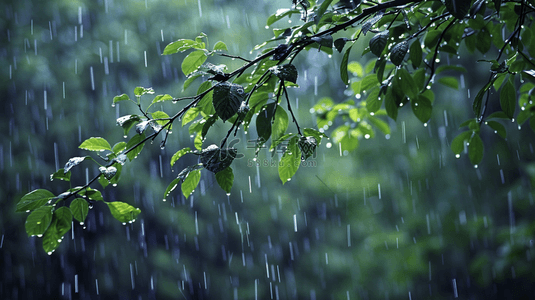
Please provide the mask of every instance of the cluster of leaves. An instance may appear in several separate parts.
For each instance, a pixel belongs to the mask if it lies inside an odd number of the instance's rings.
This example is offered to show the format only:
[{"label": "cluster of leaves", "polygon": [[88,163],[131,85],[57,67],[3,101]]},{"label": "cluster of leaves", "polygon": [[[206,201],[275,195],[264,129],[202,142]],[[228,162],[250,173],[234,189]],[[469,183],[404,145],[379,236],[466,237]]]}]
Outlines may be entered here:
[{"label": "cluster of leaves", "polygon": [[[532,33],[534,5],[524,0],[515,2],[446,0],[445,2],[398,0],[374,2],[294,0],[292,8],[279,10],[267,19],[268,26],[294,14],[301,14],[302,24],[286,28],[273,28],[274,37],[254,47],[261,52],[252,60],[228,54],[227,45],[219,40],[210,50],[207,34],[202,33],[194,39],[181,39],[166,45],[163,55],[188,52],[180,67],[187,78],[183,84],[183,93],[195,82],[199,83],[195,95],[178,98],[167,95],[157,95],[144,109],[141,97],[155,92],[152,88],[139,87],[134,90],[135,100],[124,94],[115,97],[112,102],[129,101],[139,108],[140,114],[123,116],[116,120],[126,137],[134,126],[136,133],[126,142],[119,142],[112,147],[104,138],[94,137],[83,142],[79,148],[106,153],[103,166],[89,156],[71,158],[64,168],[55,173],[51,177],[69,181],[71,168],[86,160],[99,164],[100,174],[84,186],[72,188],[58,196],[44,190],[33,191],[23,197],[17,207],[18,211],[34,211],[28,216],[27,231],[29,235],[44,235],[44,249],[51,253],[59,244],[58,239],[70,228],[69,217],[83,222],[87,213],[88,201],[103,201],[101,193],[89,186],[97,180],[104,188],[109,184],[117,184],[124,163],[137,157],[146,142],[163,133],[161,147],[165,146],[174,122],[179,120],[194,137],[193,148],[187,147],[177,150],[170,160],[171,168],[185,154],[198,155],[198,163],[184,168],[169,185],[164,194],[164,200],[180,183],[183,196],[189,197],[200,182],[202,168],[214,173],[218,183],[225,192],[231,193],[234,176],[231,166],[235,158],[243,156],[234,148],[226,145],[227,139],[241,129],[247,133],[254,117],[256,132],[256,153],[271,140],[270,150],[284,145],[279,165],[279,176],[283,184],[292,178],[303,161],[311,157],[327,131],[341,119],[343,123],[332,130],[333,141],[345,152],[356,148],[360,139],[375,136],[374,128],[388,136],[390,128],[383,118],[387,116],[396,121],[400,108],[410,106],[415,116],[425,125],[431,117],[435,96],[431,87],[436,82],[458,90],[459,82],[450,72],[466,71],[462,66],[438,64],[444,56],[457,56],[462,45],[472,52],[488,53],[494,44],[498,57],[491,61],[489,82],[478,92],[473,102],[474,118],[464,123],[470,129],[457,136],[451,143],[453,152],[459,156],[464,151],[468,151],[471,162],[477,164],[482,160],[484,148],[480,133],[481,126],[488,126],[505,139],[505,127],[497,120],[514,118],[518,99],[521,112],[515,117],[519,125],[529,120],[531,127],[535,127],[534,108],[531,98],[535,73],[531,69],[535,66]],[[340,79],[348,86],[351,99],[337,104],[330,98],[322,98],[313,108],[318,128],[300,128],[293,111],[287,88],[298,84],[298,70],[292,63],[299,53],[310,48],[332,54],[335,50],[343,54],[340,67]],[[203,145],[211,128],[219,119],[232,125],[220,145]],[[107,202],[113,215],[122,222],[133,221],[140,211],[125,203]],[[365,66],[349,60],[353,44],[363,40],[368,43],[363,55],[369,53],[375,57]],[[225,64],[215,65],[206,61],[213,55],[242,60],[244,64],[231,72]],[[174,114],[152,110],[153,104],[164,101],[179,103],[188,102]],[[499,90],[501,110],[487,116],[486,108],[493,90]],[[55,205],[71,198],[71,205],[56,209]],[[288,132],[290,116],[296,128],[296,133]],[[518,91],[515,87],[518,81],[523,82]]]}]

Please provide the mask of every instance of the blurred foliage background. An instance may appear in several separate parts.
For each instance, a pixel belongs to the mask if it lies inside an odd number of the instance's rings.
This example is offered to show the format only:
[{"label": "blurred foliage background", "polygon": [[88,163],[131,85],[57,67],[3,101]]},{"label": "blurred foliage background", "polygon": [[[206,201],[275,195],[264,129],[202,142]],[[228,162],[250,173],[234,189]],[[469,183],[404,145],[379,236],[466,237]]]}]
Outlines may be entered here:
[{"label": "blurred foliage background", "polygon": [[[204,31],[212,44],[220,40],[228,45],[230,54],[252,57],[249,50],[271,36],[265,25],[266,18],[280,7],[290,7],[291,1],[198,0],[68,1],[40,2],[27,0],[2,2],[0,19],[2,112],[0,152],[1,189],[0,299],[384,299],[525,299],[534,297],[534,198],[535,169],[532,131],[508,127],[507,141],[488,131],[483,135],[487,148],[483,163],[475,169],[465,156],[456,160],[449,147],[460,123],[470,117],[469,89],[476,90],[483,84],[477,62],[466,55],[457,60],[472,72],[464,75],[465,86],[458,90],[436,86],[437,104],[427,128],[406,110],[396,121],[387,120],[393,129],[389,136],[378,133],[374,139],[360,141],[358,149],[346,155],[325,139],[308,166],[303,166],[291,181],[282,186],[275,166],[278,156],[263,150],[255,163],[250,134],[239,133],[234,143],[246,156],[233,164],[235,183],[230,196],[225,195],[210,172],[203,171],[200,188],[187,200],[177,192],[163,203],[164,189],[182,168],[196,161],[181,160],[173,169],[167,163],[179,145],[194,144],[186,129],[176,124],[166,148],[146,147],[136,161],[125,165],[120,186],[103,189],[105,199],[124,201],[143,209],[138,222],[124,226],[111,217],[106,207],[96,202],[83,226],[76,223],[56,253],[46,255],[37,237],[28,238],[24,229],[25,215],[14,212],[16,202],[31,189],[46,188],[56,192],[64,191],[66,182],[50,182],[50,174],[64,165],[70,157],[88,154],[76,147],[88,137],[105,135],[109,141],[123,141],[123,130],[115,125],[115,118],[136,111],[132,104],[111,106],[113,96],[132,92],[135,86],[153,87],[157,94],[182,95],[181,55],[160,56],[166,44],[180,38],[193,38]],[[341,56],[309,51],[297,59],[300,89],[292,89],[301,126],[314,127],[309,109],[322,97],[330,97],[335,103],[347,100],[344,84],[340,81],[338,67]],[[73,170],[73,184],[83,185],[99,171],[88,163]],[[218,133],[211,133],[206,144],[219,142],[228,128],[223,124]],[[365,65],[368,56],[360,57],[363,47],[349,58]],[[164,104],[167,111],[178,111],[182,104]],[[241,64],[221,57],[233,68]]]}]

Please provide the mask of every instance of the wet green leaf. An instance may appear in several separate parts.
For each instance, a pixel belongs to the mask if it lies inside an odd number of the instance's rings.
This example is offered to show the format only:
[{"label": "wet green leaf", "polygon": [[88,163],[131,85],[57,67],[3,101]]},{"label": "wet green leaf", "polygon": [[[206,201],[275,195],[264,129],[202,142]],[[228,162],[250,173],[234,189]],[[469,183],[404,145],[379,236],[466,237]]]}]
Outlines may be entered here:
[{"label": "wet green leaf", "polygon": [[219,186],[228,194],[231,192],[231,189],[233,185],[234,179],[233,171],[231,167],[228,167],[220,171],[215,174],[216,180]]},{"label": "wet green leaf", "polygon": [[179,159],[184,155],[190,153],[192,153],[192,150],[188,147],[182,149],[177,151],[172,157],[170,161],[170,165],[173,166],[178,160]]},{"label": "wet green leaf", "polygon": [[44,189],[37,189],[28,193],[22,197],[19,201],[16,206],[16,212],[24,212],[30,210],[30,211],[38,208],[44,205],[51,199],[55,197],[55,195],[49,191]]},{"label": "wet green leaf", "polygon": [[192,194],[199,183],[200,182],[201,174],[200,170],[194,170],[190,172],[189,172],[185,178],[181,186],[181,189],[183,194],[185,198],[187,198]]},{"label": "wet green leaf", "polygon": [[74,218],[78,221],[82,223],[86,221],[85,220],[88,214],[89,208],[89,206],[86,200],[81,198],[76,198],[71,202],[70,207],[71,212]]},{"label": "wet green leaf", "polygon": [[213,93],[213,99],[212,101],[215,111],[220,118],[224,121],[229,119],[236,114],[241,104],[244,100],[246,95],[242,86],[225,82],[217,84],[214,88]]},{"label": "wet green leaf", "polygon": [[141,210],[130,205],[130,204],[118,201],[113,202],[107,202],[108,207],[113,217],[124,224],[128,222],[129,223],[133,222],[141,212]]},{"label": "wet green leaf", "polygon": [[199,50],[192,52],[185,57],[182,63],[181,67],[184,74],[187,75],[195,71],[206,61],[207,57],[204,51],[200,50]]},{"label": "wet green leaf", "polygon": [[387,43],[389,35],[389,30],[385,30],[381,32],[376,34],[375,36],[370,39],[369,44],[370,49],[373,54],[379,57],[380,57]]},{"label": "wet green leaf", "polygon": [[44,234],[43,239],[43,249],[49,254],[56,250],[59,246],[62,240],[64,235],[71,229],[72,217],[71,211],[66,207],[59,207],[53,214],[53,219],[49,227]]},{"label": "wet green leaf", "polygon": [[301,151],[298,146],[299,136],[295,136],[290,139],[287,148],[282,157],[279,163],[278,170],[279,176],[283,184],[289,181],[294,175],[297,171],[301,162]]},{"label": "wet green leaf", "polygon": [[470,140],[468,148],[469,156],[469,158],[472,164],[477,165],[482,161],[484,153],[484,146],[483,142],[478,134],[474,134]]},{"label": "wet green leaf", "polygon": [[509,79],[503,86],[500,92],[500,105],[504,113],[511,119],[514,117],[515,110],[516,108],[517,94],[515,88],[513,84]]},{"label": "wet green leaf", "polygon": [[25,225],[26,232],[28,236],[32,236],[36,235],[38,236],[42,236],[49,226],[51,222],[53,214],[53,206],[41,206],[33,211],[27,218]]},{"label": "wet green leaf", "polygon": [[110,145],[104,138],[98,137],[92,137],[82,142],[82,144],[78,148],[83,149],[91,151],[97,151],[112,150]]}]

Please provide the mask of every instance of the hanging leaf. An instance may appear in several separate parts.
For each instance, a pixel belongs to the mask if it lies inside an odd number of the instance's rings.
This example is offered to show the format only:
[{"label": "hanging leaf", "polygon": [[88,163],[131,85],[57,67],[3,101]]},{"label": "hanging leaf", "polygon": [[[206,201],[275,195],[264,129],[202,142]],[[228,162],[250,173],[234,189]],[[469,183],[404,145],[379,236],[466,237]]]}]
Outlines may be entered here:
[{"label": "hanging leaf", "polygon": [[78,221],[82,223],[86,221],[85,220],[88,214],[89,208],[89,206],[86,200],[81,198],[76,198],[71,202],[70,207],[71,212],[74,218]]},{"label": "hanging leaf", "polygon": [[71,229],[72,217],[71,211],[66,207],[59,207],[54,213],[52,222],[49,227],[44,234],[43,239],[43,248],[49,255],[58,248],[65,234]]},{"label": "hanging leaf", "polygon": [[279,106],[276,111],[275,114],[271,128],[272,132],[272,141],[278,139],[285,134],[288,127],[289,121],[288,116],[284,109],[285,108],[283,108]]},{"label": "hanging leaf", "polygon": [[81,149],[92,151],[99,151],[112,150],[110,145],[104,138],[98,137],[92,137],[82,142],[82,144],[78,147]]},{"label": "hanging leaf", "polygon": [[164,49],[162,55],[167,55],[176,53],[181,52],[183,52],[192,48],[196,48],[200,49],[204,48],[204,43],[202,43],[188,39],[181,39],[167,45]]},{"label": "hanging leaf", "polygon": [[221,41],[217,41],[219,42],[216,42],[213,48],[214,51],[228,51],[227,45],[223,42]]},{"label": "hanging leaf", "polygon": [[212,102],[216,113],[224,122],[232,117],[238,110],[246,95],[242,86],[226,82],[222,82],[217,84],[214,88],[213,93],[213,98]]},{"label": "hanging leaf", "polygon": [[418,95],[418,96],[415,100],[411,99],[411,106],[414,114],[420,121],[424,123],[428,122],[431,117],[432,111],[432,105],[430,101],[426,97],[422,95]]},{"label": "hanging leaf", "polygon": [[183,194],[185,198],[189,197],[194,191],[198,184],[199,184],[201,176],[200,170],[194,170],[190,172],[189,172],[185,178],[181,186],[181,189]]},{"label": "hanging leaf", "polygon": [[230,166],[237,154],[237,150],[234,148],[220,149],[217,145],[213,144],[201,151],[200,160],[203,166],[208,170],[214,173],[217,173]]},{"label": "hanging leaf", "polygon": [[137,87],[134,89],[134,93],[136,97],[141,97],[142,95],[149,94],[154,94],[154,89],[150,87],[149,88],[141,87]]},{"label": "hanging leaf", "polygon": [[286,64],[284,65],[277,65],[270,68],[269,69],[274,75],[278,77],[282,80],[288,81],[296,84],[298,74],[297,70],[295,66],[291,64]]},{"label": "hanging leaf", "polygon": [[408,44],[406,41],[402,41],[394,46],[391,50],[390,57],[391,61],[394,65],[399,66],[403,61],[406,54],[408,50]]},{"label": "hanging leaf", "polygon": [[348,40],[347,38],[339,38],[334,41],[334,45],[336,49],[339,53],[341,53],[345,45]]},{"label": "hanging leaf", "polygon": [[33,211],[27,218],[25,224],[25,228],[28,236],[32,236],[37,235],[38,237],[42,236],[51,223],[54,208],[51,206],[42,206]]},{"label": "hanging leaf", "polygon": [[297,171],[301,162],[301,151],[298,146],[299,137],[294,135],[290,140],[286,149],[279,163],[278,170],[279,176],[283,184],[289,181],[294,175]]},{"label": "hanging leaf", "polygon": [[379,57],[380,57],[387,43],[387,41],[389,36],[389,32],[390,31],[386,30],[379,33],[378,33],[370,39],[369,44],[370,49],[373,54]]},{"label": "hanging leaf", "polygon": [[324,0],[320,6],[316,11],[316,13],[314,17],[315,24],[317,25],[320,21],[328,7],[331,3],[334,0]]},{"label": "hanging leaf", "polygon": [[130,205],[130,204],[118,201],[113,202],[107,202],[108,207],[113,217],[124,224],[133,222],[136,218],[141,212],[141,210]]},{"label": "hanging leaf", "polygon": [[271,137],[272,129],[272,120],[274,116],[275,111],[277,108],[277,104],[274,102],[269,104],[265,105],[256,118],[256,128],[259,142],[264,143]]},{"label": "hanging leaf", "polygon": [[[137,157],[137,156],[142,150],[144,146],[143,140],[145,139],[145,135],[144,133],[133,136],[130,140],[129,140],[126,146],[127,151],[129,150],[131,151],[126,154],[130,161],[131,161]],[[134,148],[132,147],[137,146]]]},{"label": "hanging leaf", "polygon": [[421,65],[422,61],[422,57],[423,55],[421,45],[419,39],[416,39],[411,45],[409,51],[409,58],[411,61],[413,68],[416,69]]},{"label": "hanging leaf", "polygon": [[516,107],[516,92],[515,88],[513,84],[509,79],[503,86],[500,92],[500,105],[504,113],[511,119],[515,116],[514,115]]},{"label": "hanging leaf", "polygon": [[311,40],[319,44],[321,47],[332,48],[333,44],[333,39],[331,35],[329,34],[325,34],[327,35],[324,35],[316,37],[312,37]]},{"label": "hanging leaf", "polygon": [[343,83],[347,85],[348,83],[349,85],[348,70],[348,65],[349,55],[352,48],[352,46],[351,45],[345,52],[341,62],[340,69],[340,75]]},{"label": "hanging leaf", "polygon": [[51,180],[55,179],[59,179],[65,181],[70,181],[71,174],[70,171],[65,172],[64,169],[65,168],[62,168],[55,172],[56,173],[51,174],[50,178]]},{"label": "hanging leaf", "polygon": [[118,102],[126,100],[130,100],[129,96],[126,94],[121,94],[123,95],[118,95],[113,98],[113,104],[117,103]]},{"label": "hanging leaf", "polygon": [[504,126],[502,124],[495,121],[487,121],[484,123],[494,130],[494,132],[504,139],[506,139],[506,130]]},{"label": "hanging leaf", "polygon": [[117,119],[117,125],[122,127],[124,131],[124,136],[127,136],[130,129],[137,123],[141,121],[140,117],[137,115],[126,115]]},{"label": "hanging leaf", "polygon": [[477,165],[481,162],[484,154],[484,146],[482,141],[479,135],[478,134],[474,134],[470,140],[468,148],[469,156],[470,160],[472,164]]},{"label": "hanging leaf", "polygon": [[445,4],[446,8],[452,15],[458,19],[463,19],[468,13],[470,9],[472,1],[474,0],[445,0]]},{"label": "hanging leaf", "polygon": [[215,174],[216,180],[221,188],[228,194],[231,192],[231,189],[233,185],[234,178],[233,171],[231,167],[228,167],[220,171]]},{"label": "hanging leaf", "polygon": [[47,202],[55,197],[55,195],[49,191],[44,189],[38,189],[30,192],[23,196],[19,201],[16,206],[16,212],[20,212],[31,211],[36,209],[46,204]]},{"label": "hanging leaf", "polygon": [[367,32],[383,17],[384,11],[379,11],[375,16],[367,20],[362,26],[361,31],[363,35],[366,35]]}]

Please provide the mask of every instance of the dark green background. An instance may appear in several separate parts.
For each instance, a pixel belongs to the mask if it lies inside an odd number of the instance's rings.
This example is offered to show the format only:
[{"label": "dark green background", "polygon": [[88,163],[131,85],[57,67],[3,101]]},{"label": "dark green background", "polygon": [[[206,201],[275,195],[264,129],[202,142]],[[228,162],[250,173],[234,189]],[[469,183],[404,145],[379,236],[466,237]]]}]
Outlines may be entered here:
[{"label": "dark green background", "polygon": [[[491,131],[482,133],[487,152],[481,165],[474,169],[466,155],[456,160],[448,147],[460,123],[472,116],[468,90],[473,97],[487,76],[488,66],[474,63],[474,57],[466,56],[459,61],[470,71],[463,76],[466,87],[457,90],[435,85],[436,100],[432,119],[426,128],[408,110],[402,110],[397,122],[388,119],[393,131],[387,139],[380,131],[372,140],[361,140],[357,150],[345,156],[325,138],[307,167],[301,167],[293,179],[282,186],[275,166],[277,158],[262,150],[258,167],[253,163],[254,151],[248,141],[256,138],[254,131],[238,134],[235,146],[245,157],[233,163],[235,182],[229,197],[217,185],[213,174],[203,169],[200,186],[188,200],[177,190],[163,203],[163,191],[183,167],[197,162],[195,157],[182,158],[172,169],[168,160],[180,147],[193,147],[193,140],[177,121],[166,149],[159,149],[159,139],[145,148],[137,160],[124,166],[120,185],[102,190],[106,201],[123,200],[143,210],[137,222],[124,226],[113,218],[104,204],[96,202],[84,227],[76,224],[56,252],[49,256],[42,249],[40,239],[27,237],[24,227],[25,214],[15,212],[15,203],[26,193],[37,188],[46,188],[57,194],[68,188],[67,182],[50,181],[48,176],[72,157],[90,154],[76,147],[84,140],[95,135],[104,137],[113,144],[123,140],[122,129],[114,125],[117,117],[137,111],[135,107],[124,102],[112,108],[112,97],[124,93],[132,95],[135,86],[154,87],[156,94],[191,95],[194,89],[182,94],[181,60],[185,54],[160,56],[166,44],[180,38],[194,38],[201,31],[208,35],[211,45],[222,39],[231,53],[252,58],[251,48],[270,37],[271,29],[264,28],[267,17],[281,7],[290,7],[290,1],[200,1],[185,0],[175,1],[3,1],[0,15],[2,116],[0,126],[1,213],[0,272],[0,299],[256,299],[454,299],[494,299],[534,297],[534,212],[533,185],[535,177],[532,131],[509,126],[506,142]],[[300,89],[292,89],[293,102],[298,97],[297,116],[302,127],[315,127],[308,109],[325,95],[340,103],[346,100],[338,69],[341,55],[326,56],[313,50],[297,58]],[[86,161],[73,170],[73,185],[81,185],[98,173],[97,167]],[[204,144],[219,143],[230,125],[219,122]],[[365,65],[370,56],[360,57],[366,41],[353,48],[351,59]],[[211,62],[227,63],[231,69],[241,66],[240,61],[218,58]],[[184,104],[166,104],[157,108],[174,113]],[[272,27],[286,27],[287,18]]]}]

